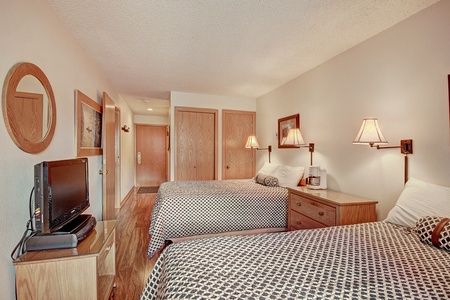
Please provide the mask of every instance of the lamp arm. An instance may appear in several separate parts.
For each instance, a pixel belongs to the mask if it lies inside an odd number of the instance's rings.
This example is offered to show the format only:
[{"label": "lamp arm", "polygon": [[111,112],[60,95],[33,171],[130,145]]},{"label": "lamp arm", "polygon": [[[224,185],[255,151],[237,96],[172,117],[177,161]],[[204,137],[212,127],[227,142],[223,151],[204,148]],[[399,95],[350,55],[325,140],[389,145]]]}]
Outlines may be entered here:
[{"label": "lamp arm", "polygon": [[272,146],[270,145],[269,144],[267,148],[255,148],[253,149],[260,150],[268,150],[269,158],[269,163],[271,163],[271,157],[270,153],[272,152]]},{"label": "lamp arm", "polygon": [[305,146],[300,145],[297,147],[302,148],[308,148],[310,153],[310,164],[312,167],[313,163],[313,154],[314,150],[315,146],[314,148],[314,143],[309,143],[309,144]]},{"label": "lamp arm", "polygon": [[376,146],[372,144],[371,147],[376,147],[377,150],[383,149],[396,148],[401,148],[401,146],[384,146],[376,145]]},{"label": "lamp arm", "polygon": [[413,152],[413,148],[412,139],[407,139],[409,140],[401,140],[400,142],[400,146],[384,146],[376,145],[375,147],[374,143],[370,143],[371,148],[372,147],[374,147],[378,150],[383,149],[387,149],[400,148],[402,154],[412,154]]}]

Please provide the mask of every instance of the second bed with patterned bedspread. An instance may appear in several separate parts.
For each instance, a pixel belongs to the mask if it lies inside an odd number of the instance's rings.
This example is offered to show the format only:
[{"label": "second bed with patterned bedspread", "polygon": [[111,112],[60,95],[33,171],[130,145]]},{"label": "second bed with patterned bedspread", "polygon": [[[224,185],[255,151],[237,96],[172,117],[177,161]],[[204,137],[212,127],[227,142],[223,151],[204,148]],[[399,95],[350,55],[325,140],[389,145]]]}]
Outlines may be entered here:
[{"label": "second bed with patterned bedspread", "polygon": [[167,240],[192,236],[259,229],[280,228],[287,228],[287,212],[288,190],[283,187],[271,187],[259,184],[252,179],[242,179],[244,180],[186,181],[176,181],[163,183],[159,188],[151,215],[151,223],[149,231],[151,238],[148,253],[149,258],[153,257],[164,245]]}]

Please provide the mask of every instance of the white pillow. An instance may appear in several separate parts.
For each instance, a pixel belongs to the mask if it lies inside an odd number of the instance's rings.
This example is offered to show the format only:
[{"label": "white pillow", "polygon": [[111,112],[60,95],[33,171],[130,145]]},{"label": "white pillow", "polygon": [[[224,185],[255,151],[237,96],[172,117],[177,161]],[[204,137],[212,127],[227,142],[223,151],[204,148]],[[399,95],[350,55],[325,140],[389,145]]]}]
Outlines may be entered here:
[{"label": "white pillow", "polygon": [[258,174],[262,174],[270,176],[275,176],[276,170],[278,169],[279,165],[275,164],[270,164],[272,163],[265,162],[263,166],[257,173]]},{"label": "white pillow", "polygon": [[415,227],[416,222],[421,218],[427,216],[431,216],[450,217],[450,187],[446,187],[424,182],[413,178],[410,178],[406,184],[404,189],[398,199],[395,206],[390,211],[385,221],[409,227]]},{"label": "white pillow", "polygon": [[279,186],[286,187],[293,187],[298,186],[300,180],[303,176],[304,171],[304,167],[294,167],[281,165],[277,169],[274,176],[278,179],[279,185]]}]

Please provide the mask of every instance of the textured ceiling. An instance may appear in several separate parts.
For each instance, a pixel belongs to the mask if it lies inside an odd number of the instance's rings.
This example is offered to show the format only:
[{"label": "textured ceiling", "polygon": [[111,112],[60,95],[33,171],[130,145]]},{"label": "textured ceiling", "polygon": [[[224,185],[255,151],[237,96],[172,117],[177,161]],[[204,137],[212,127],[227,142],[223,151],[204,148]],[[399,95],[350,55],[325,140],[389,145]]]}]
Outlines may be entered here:
[{"label": "textured ceiling", "polygon": [[[344,51],[388,28],[439,0],[129,0],[47,0],[88,54],[104,72],[118,92],[123,95],[134,112],[140,114],[159,114],[167,111],[167,102],[154,99],[169,99],[170,91],[175,91],[230,96],[257,98]],[[148,112],[144,109],[154,102],[154,112]]]}]

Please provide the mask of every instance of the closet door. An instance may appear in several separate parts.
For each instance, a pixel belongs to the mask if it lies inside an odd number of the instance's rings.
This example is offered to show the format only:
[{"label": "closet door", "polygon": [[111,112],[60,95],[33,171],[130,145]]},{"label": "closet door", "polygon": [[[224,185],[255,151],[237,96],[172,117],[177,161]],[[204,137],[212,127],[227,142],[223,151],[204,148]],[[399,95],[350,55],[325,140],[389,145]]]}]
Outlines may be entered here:
[{"label": "closet door", "polygon": [[212,180],[217,179],[217,110],[180,107],[175,107],[175,180]]},{"label": "closet door", "polygon": [[215,168],[216,139],[216,128],[215,123],[216,115],[212,113],[199,112],[195,113],[197,122],[195,138],[195,147],[194,145],[195,153],[195,174],[196,180],[211,180],[215,179],[216,167]]},{"label": "closet door", "polygon": [[245,146],[248,136],[256,134],[256,112],[228,110],[222,110],[222,179],[245,179],[255,177],[255,169],[256,151],[252,149],[246,149]]}]

